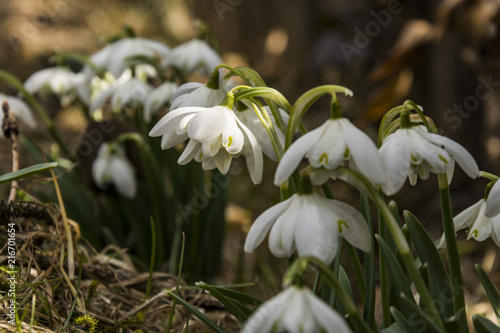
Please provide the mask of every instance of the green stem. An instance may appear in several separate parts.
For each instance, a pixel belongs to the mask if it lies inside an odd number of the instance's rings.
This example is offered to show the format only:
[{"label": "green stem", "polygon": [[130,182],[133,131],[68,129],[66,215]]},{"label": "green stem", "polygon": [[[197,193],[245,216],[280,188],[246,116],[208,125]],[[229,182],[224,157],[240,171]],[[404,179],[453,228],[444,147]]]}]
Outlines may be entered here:
[{"label": "green stem", "polygon": [[[390,303],[389,286],[389,281],[388,276],[387,267],[382,255],[379,251],[379,266],[380,282],[381,300],[383,312],[383,319],[384,327],[389,327],[391,323]],[[378,214],[379,228],[378,227],[380,237],[385,240],[387,239],[386,232],[386,225],[382,222],[383,218],[379,210]]]},{"label": "green stem", "polygon": [[465,319],[465,302],[459,255],[453,218],[449,188],[448,183],[447,176],[444,172],[443,174],[438,174],[438,182],[439,186],[443,225],[445,237],[447,255],[450,274],[450,282],[453,296],[454,312],[459,313],[463,308]]},{"label": "green stem", "polygon": [[364,276],[363,269],[358,255],[355,249],[350,243],[346,242],[344,242],[346,248],[354,271],[358,286],[361,298],[362,299],[364,300],[366,296],[366,282]]}]

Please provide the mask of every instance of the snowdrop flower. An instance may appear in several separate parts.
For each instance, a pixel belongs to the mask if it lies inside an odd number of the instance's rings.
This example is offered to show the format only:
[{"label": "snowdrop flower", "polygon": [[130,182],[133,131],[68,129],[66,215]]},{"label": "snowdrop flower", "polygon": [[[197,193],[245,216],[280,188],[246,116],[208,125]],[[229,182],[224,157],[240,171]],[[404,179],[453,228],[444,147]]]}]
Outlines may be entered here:
[{"label": "snowdrop flower", "polygon": [[220,56],[204,41],[199,39],[194,39],[171,49],[171,60],[173,64],[183,70],[185,73],[190,74],[197,70],[208,76],[214,69],[214,68],[222,63]]},{"label": "snowdrop flower", "polygon": [[[251,107],[245,109],[241,111],[236,111],[235,114],[241,121],[244,124],[250,129],[257,139],[262,148],[263,153],[270,158],[275,161],[277,161],[277,159],[270,136],[266,129],[259,118],[254,109]],[[265,107],[270,118],[277,135],[280,143],[282,147],[284,147],[285,141],[285,135],[279,128],[268,106]],[[285,123],[285,129],[288,123],[289,116],[283,109],[279,109],[282,117]]]},{"label": "snowdrop flower", "polygon": [[427,179],[430,172],[438,174],[447,172],[448,176],[448,180],[451,181],[454,168],[455,159],[467,175],[472,178],[476,178],[479,173],[478,167],[472,156],[467,152],[465,148],[452,140],[437,134],[429,133],[426,127],[422,125],[418,126],[405,128],[402,127],[391,134],[384,140],[380,150],[387,172],[387,182],[381,185],[383,190],[388,196],[394,194],[402,188],[407,177],[409,177],[410,183],[414,186],[418,175],[423,179]]},{"label": "snowdrop flower", "polygon": [[323,125],[309,132],[301,137],[290,146],[283,156],[278,166],[275,176],[274,183],[278,186],[282,184],[294,171],[305,156],[314,168],[318,168],[323,167],[329,170],[333,170],[339,166],[343,166],[344,161],[348,160],[351,167],[358,170],[374,184],[380,184],[385,181],[383,164],[379,153],[375,145],[367,135],[357,128],[347,118],[336,118],[327,120]]},{"label": "snowdrop flower", "polygon": [[[361,213],[349,205],[339,201],[326,198],[310,190],[310,182],[307,189],[304,194],[299,188],[299,192],[288,199],[270,208],[260,215],[252,226],[247,236],[244,248],[245,252],[250,253],[260,244],[269,232],[269,247],[274,256],[281,257],[291,257],[296,249],[300,257],[313,256],[330,265],[338,250],[339,237],[343,236],[352,245],[366,252],[371,250],[371,233]],[[301,184],[305,181],[303,177]]]},{"label": "snowdrop flower", "polygon": [[175,92],[178,88],[177,84],[170,82],[165,82],[154,89],[148,94],[144,103],[144,118],[146,122],[150,122],[152,117],[153,113],[157,112],[161,107],[170,102]]},{"label": "snowdrop flower", "polygon": [[[10,108],[18,120],[20,120],[30,127],[30,128],[34,128],[36,126],[36,122],[31,110],[27,104],[22,100],[18,98],[0,93],[0,108],[5,100],[7,102]],[[0,125],[3,119],[3,111],[0,109]],[[3,138],[3,134],[0,130],[0,138]]]},{"label": "snowdrop flower", "polygon": [[[473,238],[478,241],[483,241],[490,236],[498,247],[500,247],[500,214],[492,217],[487,217],[488,203],[490,199],[489,196],[486,201],[484,198],[479,201],[459,214],[454,219],[455,230],[459,230],[467,228],[468,239]],[[440,246],[445,247],[445,236],[443,235]]]},{"label": "snowdrop flower", "polygon": [[217,168],[223,175],[228,172],[233,156],[241,154],[245,156],[251,179],[255,184],[260,183],[262,176],[263,160],[261,147],[252,133],[235,115],[233,110],[225,106],[215,106],[210,108],[196,107],[190,107],[180,108],[169,112],[154,126],[149,135],[154,137],[162,136],[161,147],[167,149],[175,146],[186,140],[190,139],[182,154],[177,162],[182,165],[189,163],[193,159],[198,162],[202,162],[202,166],[206,170]]},{"label": "snowdrop flower", "polygon": [[309,332],[343,333],[351,332],[343,317],[336,312],[317,296],[305,287],[291,286],[266,302],[253,313],[248,319],[243,328],[242,333],[292,332],[290,333]]},{"label": "snowdrop flower", "polygon": [[63,67],[53,67],[49,68],[43,69],[34,73],[28,78],[24,84],[26,90],[31,93],[35,93],[41,91],[46,91],[58,95],[61,100],[61,106],[69,106],[76,96],[76,87],[83,82],[84,77],[82,73],[75,73],[68,69]]},{"label": "snowdrop flower", "polygon": [[108,98],[111,98],[111,105],[114,112],[117,112],[127,106],[136,107],[144,105],[145,102],[148,95],[152,89],[148,84],[132,77],[131,79],[123,83],[117,81],[107,89],[100,92],[100,93],[95,99],[91,101],[90,108],[91,113],[102,107]]},{"label": "snowdrop flower", "polygon": [[122,146],[118,144],[111,144],[106,142],[101,144],[98,151],[97,156],[92,165],[92,177],[97,186],[102,189],[107,189],[109,184],[113,184],[120,195],[131,200],[135,197],[137,190],[137,183],[135,177],[135,170],[131,163],[128,159]]}]

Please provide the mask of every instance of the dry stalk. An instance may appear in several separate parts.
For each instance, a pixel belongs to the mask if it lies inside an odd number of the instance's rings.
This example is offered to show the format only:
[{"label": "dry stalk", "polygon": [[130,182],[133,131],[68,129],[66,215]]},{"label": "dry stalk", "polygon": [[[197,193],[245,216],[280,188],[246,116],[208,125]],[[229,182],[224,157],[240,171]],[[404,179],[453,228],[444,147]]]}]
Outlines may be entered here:
[{"label": "dry stalk", "polygon": [[[12,159],[12,173],[19,170],[18,142],[17,138],[18,132],[16,117],[5,100],[2,105],[3,117],[1,126],[3,135],[11,141]],[[16,179],[11,182],[11,187],[8,202],[14,201],[16,194],[16,190],[18,183]]]}]

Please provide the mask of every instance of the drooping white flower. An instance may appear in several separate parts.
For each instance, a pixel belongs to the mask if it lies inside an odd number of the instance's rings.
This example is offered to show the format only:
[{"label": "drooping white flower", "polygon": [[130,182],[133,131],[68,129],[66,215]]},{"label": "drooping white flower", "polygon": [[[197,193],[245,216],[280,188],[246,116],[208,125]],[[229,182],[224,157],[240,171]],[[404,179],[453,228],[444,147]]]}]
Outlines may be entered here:
[{"label": "drooping white flower", "polygon": [[49,92],[58,95],[61,100],[61,106],[69,106],[76,96],[76,88],[83,80],[85,76],[81,73],[75,73],[67,68],[61,67],[53,67],[49,68],[43,69],[34,73],[25,81],[24,86],[27,91],[31,93],[41,92]]},{"label": "drooping white flower", "polygon": [[[270,158],[275,161],[277,161],[276,153],[275,153],[271,139],[268,132],[264,126],[253,108],[247,108],[247,109],[240,111],[235,112],[238,118],[250,129],[257,139],[262,148],[263,153]],[[268,106],[265,106],[270,119],[278,137],[280,146],[284,148],[285,140],[285,135],[279,128]],[[289,116],[283,109],[279,109],[285,124],[285,129],[288,123]]]},{"label": "drooping white flower", "polygon": [[451,181],[455,160],[460,165],[466,174],[472,178],[476,178],[479,174],[479,170],[475,161],[465,148],[452,140],[437,134],[429,133],[425,126],[415,126],[417,127],[401,128],[390,135],[384,140],[380,150],[387,172],[388,181],[382,184],[382,188],[387,195],[391,195],[399,191],[402,187],[408,176],[412,185],[416,184],[417,174],[423,179],[427,178],[430,172],[437,173],[448,173],[448,180]]},{"label": "drooping white flower", "polygon": [[220,56],[204,41],[199,39],[194,39],[171,49],[171,60],[173,64],[183,70],[185,73],[190,74],[196,71],[206,75],[210,75],[214,68],[222,63]]},{"label": "drooping white flower", "polygon": [[492,188],[491,189],[488,195],[488,198],[486,206],[486,213],[485,211],[486,216],[490,217],[494,217],[495,216],[500,215],[500,181],[496,181]]},{"label": "drooping white flower", "polygon": [[93,162],[91,171],[94,182],[100,189],[107,189],[110,184],[114,185],[120,195],[131,200],[136,196],[137,188],[137,184],[135,176],[135,169],[127,157],[125,151],[121,145],[117,144],[110,144],[104,141],[99,148],[96,159]]},{"label": "drooping white flower", "polygon": [[196,107],[190,107],[180,108],[169,112],[154,126],[149,135],[154,137],[162,136],[161,149],[168,149],[190,139],[178,161],[179,165],[186,164],[193,160],[200,162],[205,170],[216,168],[223,174],[227,173],[234,155],[244,154],[252,181],[257,184],[261,181],[263,164],[262,150],[254,135],[235,115],[233,110],[225,106],[215,106],[210,108]]},{"label": "drooping white flower", "polygon": [[178,88],[177,84],[170,82],[165,82],[148,93],[144,105],[144,118],[146,122],[150,121],[153,114],[158,111],[161,107],[170,102],[175,92]]},{"label": "drooping white flower", "polygon": [[260,215],[252,226],[247,236],[244,248],[245,252],[250,253],[260,244],[269,232],[269,247],[274,256],[281,257],[291,257],[296,249],[300,257],[313,256],[330,265],[337,252],[340,236],[344,237],[352,245],[366,252],[371,249],[371,240],[370,231],[361,213],[349,205],[339,201],[325,198],[316,193],[299,194],[299,193],[280,203],[270,208]]},{"label": "drooping white flower", "polygon": [[[489,218],[486,213],[489,199],[489,196],[487,200],[483,199],[480,200],[475,204],[463,211],[454,218],[454,222],[455,230],[459,230],[467,228],[468,239],[473,238],[478,241],[483,241],[489,237],[491,237],[495,244],[500,247],[500,214]],[[440,246],[445,247],[445,235],[443,235]]]},{"label": "drooping white flower", "polygon": [[132,78],[124,83],[117,81],[107,89],[100,92],[95,99],[92,100],[89,108],[91,113],[101,108],[108,99],[111,98],[111,106],[114,112],[117,112],[127,106],[136,107],[143,106],[147,97],[151,91],[152,87],[136,78]]},{"label": "drooping white flower", "polygon": [[[29,106],[22,100],[13,96],[10,96],[0,93],[0,125],[3,119],[3,112],[1,108],[5,100],[13,112],[17,119],[23,122],[31,128],[33,128],[36,126],[36,122],[31,110]],[[0,130],[0,138],[3,138],[3,134]]]},{"label": "drooping white flower", "polygon": [[367,135],[357,128],[346,118],[328,119],[323,125],[307,133],[292,144],[284,154],[278,166],[275,176],[274,183],[278,186],[282,184],[293,172],[298,166],[300,162],[305,156],[313,167],[318,168],[322,167],[331,170],[343,165],[345,160],[349,160],[350,166],[357,169],[370,180],[373,184],[380,184],[385,181],[385,176],[382,160],[378,151],[374,143]]},{"label": "drooping white flower", "polygon": [[316,332],[335,333],[344,333],[351,332],[343,317],[335,311],[317,296],[308,289],[304,287],[290,286],[274,297],[270,299],[257,309],[247,320],[242,330],[242,333],[260,333],[279,332],[302,333]]}]

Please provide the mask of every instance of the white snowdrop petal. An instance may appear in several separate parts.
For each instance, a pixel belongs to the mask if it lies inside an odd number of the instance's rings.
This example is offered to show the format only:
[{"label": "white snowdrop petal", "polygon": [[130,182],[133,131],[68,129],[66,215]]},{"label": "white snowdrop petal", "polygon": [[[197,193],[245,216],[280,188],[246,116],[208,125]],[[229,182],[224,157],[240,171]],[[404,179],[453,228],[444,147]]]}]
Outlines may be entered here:
[{"label": "white snowdrop petal", "polygon": [[288,199],[275,205],[268,209],[259,216],[250,229],[245,242],[244,248],[245,252],[249,253],[253,251],[262,242],[273,225],[277,218],[289,205],[292,200]]},{"label": "white snowdrop petal", "polygon": [[496,182],[491,189],[488,195],[488,198],[486,204],[487,205],[485,214],[489,217],[493,217],[499,215],[500,213],[500,181],[496,181]]}]

